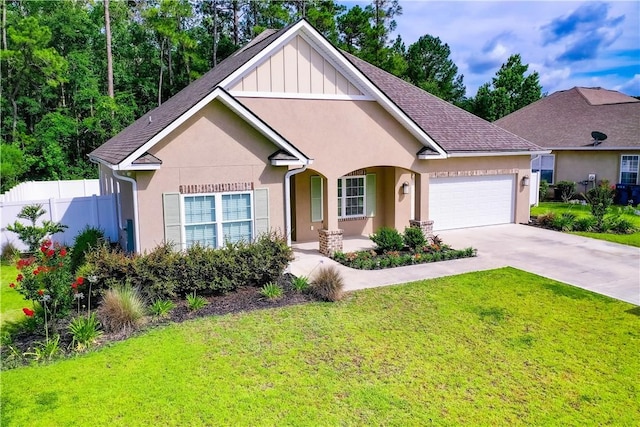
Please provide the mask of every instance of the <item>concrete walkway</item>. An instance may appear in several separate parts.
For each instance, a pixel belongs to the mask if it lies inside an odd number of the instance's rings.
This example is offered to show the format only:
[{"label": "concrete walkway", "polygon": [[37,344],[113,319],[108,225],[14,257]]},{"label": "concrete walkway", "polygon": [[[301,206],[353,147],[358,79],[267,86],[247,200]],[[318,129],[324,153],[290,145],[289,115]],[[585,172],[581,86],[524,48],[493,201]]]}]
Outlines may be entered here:
[{"label": "concrete walkway", "polygon": [[[338,266],[345,280],[345,291],[369,288],[510,266],[634,304],[640,305],[640,248],[633,247],[522,225],[509,224],[504,225],[445,231],[438,233],[445,243],[457,249],[471,246],[478,249],[478,257],[372,271],[357,270],[345,267],[318,253],[318,242],[293,244],[295,259],[291,264],[290,270],[292,274],[310,276],[322,265],[332,264]],[[344,245],[345,252],[374,247],[367,237],[354,238],[345,238]]]}]

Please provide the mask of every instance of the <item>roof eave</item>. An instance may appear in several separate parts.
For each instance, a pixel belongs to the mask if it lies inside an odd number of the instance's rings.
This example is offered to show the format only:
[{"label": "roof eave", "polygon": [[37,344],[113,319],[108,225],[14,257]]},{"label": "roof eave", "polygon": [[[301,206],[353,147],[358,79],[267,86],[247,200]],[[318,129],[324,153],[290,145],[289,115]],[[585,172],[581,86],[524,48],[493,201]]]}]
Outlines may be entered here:
[{"label": "roof eave", "polygon": [[473,152],[452,152],[447,155],[451,158],[464,157],[487,157],[510,156],[535,155],[549,154],[552,150],[519,150],[517,151],[495,151]]}]

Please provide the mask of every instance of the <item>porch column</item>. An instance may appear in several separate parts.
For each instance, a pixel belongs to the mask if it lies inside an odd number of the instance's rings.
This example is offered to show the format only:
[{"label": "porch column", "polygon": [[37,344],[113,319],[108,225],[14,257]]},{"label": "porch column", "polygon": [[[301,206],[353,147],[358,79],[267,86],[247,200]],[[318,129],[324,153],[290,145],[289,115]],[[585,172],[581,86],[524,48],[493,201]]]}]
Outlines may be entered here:
[{"label": "porch column", "polygon": [[342,251],[343,247],[343,230],[339,229],[338,222],[338,216],[337,212],[338,208],[337,177],[327,176],[325,188],[325,194],[324,229],[319,230],[319,251],[324,255],[331,256],[337,251]]},{"label": "porch column", "polygon": [[429,179],[427,174],[415,173],[415,219],[410,221],[410,226],[413,227],[420,228],[423,232],[424,236],[428,239],[433,236],[433,221],[429,220],[428,211],[428,199],[429,201],[428,189]]}]

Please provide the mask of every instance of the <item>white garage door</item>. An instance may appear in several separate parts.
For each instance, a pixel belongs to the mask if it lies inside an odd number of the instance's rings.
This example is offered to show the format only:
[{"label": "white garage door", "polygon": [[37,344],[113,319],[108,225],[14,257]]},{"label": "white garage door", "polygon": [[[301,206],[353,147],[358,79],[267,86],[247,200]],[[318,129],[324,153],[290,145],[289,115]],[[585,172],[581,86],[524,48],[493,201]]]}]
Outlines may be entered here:
[{"label": "white garage door", "polygon": [[429,192],[429,218],[434,221],[434,230],[440,230],[509,223],[514,222],[515,175],[493,175],[495,176],[434,178],[430,179]]}]

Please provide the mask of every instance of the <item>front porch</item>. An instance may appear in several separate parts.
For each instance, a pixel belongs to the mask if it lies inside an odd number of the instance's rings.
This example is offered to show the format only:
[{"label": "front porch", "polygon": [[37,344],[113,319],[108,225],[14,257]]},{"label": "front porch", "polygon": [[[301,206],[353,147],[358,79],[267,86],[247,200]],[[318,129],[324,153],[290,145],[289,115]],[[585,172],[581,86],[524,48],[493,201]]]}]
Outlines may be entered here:
[{"label": "front porch", "polygon": [[421,228],[426,237],[430,236],[432,231],[432,222],[428,220],[426,197],[422,197],[426,179],[422,174],[401,167],[389,166],[372,166],[341,174],[335,173],[331,175],[310,169],[294,176],[292,184],[291,214],[292,220],[292,238],[294,246],[302,250],[312,250],[328,256],[337,251],[351,251],[360,248],[369,248],[372,244],[367,236],[384,226],[395,228],[401,232],[408,226]]}]

